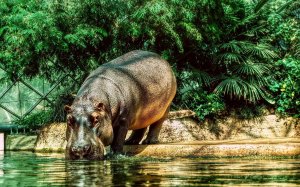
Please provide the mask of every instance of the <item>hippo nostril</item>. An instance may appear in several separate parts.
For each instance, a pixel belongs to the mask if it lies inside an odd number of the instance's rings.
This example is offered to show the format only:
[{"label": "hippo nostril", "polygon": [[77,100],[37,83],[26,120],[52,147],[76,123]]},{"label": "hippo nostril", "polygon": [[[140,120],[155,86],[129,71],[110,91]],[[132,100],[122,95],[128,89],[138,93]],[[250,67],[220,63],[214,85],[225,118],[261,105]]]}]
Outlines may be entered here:
[{"label": "hippo nostril", "polygon": [[83,145],[79,146],[75,146],[71,147],[70,152],[72,155],[79,156],[81,158],[90,154],[91,152],[91,145]]},{"label": "hippo nostril", "polygon": [[71,151],[74,153],[78,152],[77,148],[75,147],[71,147]]},{"label": "hippo nostril", "polygon": [[83,152],[85,153],[89,153],[91,149],[91,146],[89,145],[85,145],[83,148]]}]

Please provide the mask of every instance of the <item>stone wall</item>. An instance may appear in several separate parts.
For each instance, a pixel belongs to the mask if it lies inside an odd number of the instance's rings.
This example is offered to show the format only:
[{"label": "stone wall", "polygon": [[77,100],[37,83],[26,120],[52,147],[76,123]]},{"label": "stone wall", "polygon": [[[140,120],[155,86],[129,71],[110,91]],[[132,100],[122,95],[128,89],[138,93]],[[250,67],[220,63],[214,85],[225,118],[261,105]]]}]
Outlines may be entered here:
[{"label": "stone wall", "polygon": [[230,139],[234,140],[243,139],[271,138],[298,137],[300,137],[300,120],[292,118],[279,118],[275,115],[267,115],[258,119],[248,120],[241,120],[234,118],[230,118],[214,120],[207,120],[201,123],[191,117],[186,117],[179,119],[167,119],[163,125],[159,138],[159,141],[163,143],[176,142],[183,141],[206,140],[226,140]]},{"label": "stone wall", "polygon": [[63,151],[65,148],[67,143],[65,134],[66,130],[66,124],[64,123],[54,123],[47,125],[41,129],[41,130],[38,136],[37,137],[35,144],[35,150],[46,151]]},{"label": "stone wall", "polygon": [[[178,142],[218,140],[249,140],[261,138],[291,138],[300,137],[300,119],[287,118],[283,119],[279,118],[274,115],[269,115],[253,120],[240,120],[233,118],[221,119],[213,121],[207,120],[202,123],[199,122],[193,117],[194,113],[190,111],[179,111],[170,113],[169,118],[163,124],[159,137],[159,141],[161,144]],[[65,133],[66,129],[66,123],[54,123],[46,126],[42,129],[35,144],[35,150],[64,150],[66,143]],[[128,134],[129,137],[130,132]]]}]

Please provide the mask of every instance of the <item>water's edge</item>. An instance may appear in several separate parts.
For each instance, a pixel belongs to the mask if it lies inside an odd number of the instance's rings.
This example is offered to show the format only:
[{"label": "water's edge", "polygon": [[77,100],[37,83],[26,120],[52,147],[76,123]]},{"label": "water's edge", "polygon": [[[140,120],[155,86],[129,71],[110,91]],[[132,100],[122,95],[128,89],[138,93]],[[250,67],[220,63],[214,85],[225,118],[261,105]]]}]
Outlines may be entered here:
[{"label": "water's edge", "polygon": [[[295,157],[300,155],[300,138],[273,138],[269,139],[263,138],[265,139],[243,140],[228,140],[200,141],[184,142],[164,144],[148,145],[136,145],[124,146],[124,151],[126,155],[144,156],[148,156],[191,157],[213,157],[248,156],[270,156],[275,157],[280,156]],[[23,151],[46,152],[64,152],[64,147],[46,147],[37,149],[35,146],[37,136],[13,135],[7,135],[5,139],[5,151]],[[107,151],[109,151],[109,147],[107,147]]]}]

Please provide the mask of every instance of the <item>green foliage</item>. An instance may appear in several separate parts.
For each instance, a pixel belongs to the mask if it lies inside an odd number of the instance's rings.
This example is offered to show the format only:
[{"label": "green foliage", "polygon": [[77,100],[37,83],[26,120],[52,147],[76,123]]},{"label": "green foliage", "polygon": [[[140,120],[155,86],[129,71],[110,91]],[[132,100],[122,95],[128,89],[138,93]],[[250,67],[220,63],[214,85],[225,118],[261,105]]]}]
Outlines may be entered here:
[{"label": "green foliage", "polygon": [[[13,80],[19,75],[25,75],[29,77],[42,76],[51,81],[66,73],[80,84],[86,75],[97,66],[131,50],[138,49],[150,50],[161,54],[164,58],[177,67],[179,87],[179,93],[175,105],[188,107],[196,111],[201,118],[207,115],[214,114],[237,102],[254,104],[261,103],[278,104],[277,94],[274,102],[274,95],[270,95],[268,88],[271,82],[282,85],[286,82],[283,76],[273,77],[274,62],[289,56],[294,59],[299,59],[299,40],[300,36],[299,25],[299,9],[300,5],[298,1],[270,0],[251,1],[245,0],[228,1],[224,0],[203,0],[199,1],[191,0],[163,0],[145,1],[131,0],[127,1],[119,0],[70,0],[66,1],[58,0],[18,0],[14,1],[4,0],[0,6],[0,56],[1,66],[8,71],[8,77]],[[77,86],[69,86],[73,89],[69,91],[74,93]],[[65,78],[65,85],[69,85],[70,79]]]},{"label": "green foliage", "polygon": [[233,116],[234,116],[239,119],[244,120],[248,120],[259,119],[264,113],[264,106],[258,105],[259,106],[253,105],[247,105],[247,107],[239,107],[234,110]]},{"label": "green foliage", "polygon": [[283,58],[274,63],[273,70],[274,79],[275,78],[269,86],[269,89],[273,92],[272,94],[275,99],[276,103],[276,108],[279,113],[285,115],[292,115],[296,117],[300,117],[300,102],[299,97],[300,79],[299,75],[300,71],[300,63],[299,58],[300,50],[299,52],[300,30],[300,1],[286,1],[288,2],[279,1],[278,4],[273,3],[273,7],[277,7],[277,11],[272,12],[268,18],[268,21],[270,26],[270,30],[272,30],[270,39],[272,40],[274,47],[275,45]]},{"label": "green foliage", "polygon": [[277,77],[277,81],[274,81],[270,86],[270,88],[275,94],[277,110],[280,113],[286,115],[293,115],[296,117],[300,117],[300,60],[289,57],[282,60],[280,60],[275,64],[278,70],[276,75]]},{"label": "green foliage", "polygon": [[280,52],[282,56],[287,54],[292,55],[298,58],[300,57],[300,50],[299,46],[300,38],[300,31],[299,27],[300,23],[300,2],[291,0],[286,2],[282,1],[278,1],[276,5],[274,2],[272,8],[277,8],[276,11],[272,11],[268,18],[267,18],[269,26],[270,32],[270,39]]},{"label": "green foliage", "polygon": [[203,89],[204,86],[211,84],[212,79],[207,73],[197,71],[193,71],[183,71],[180,75],[181,84],[180,84],[178,92],[179,93],[178,102],[181,103],[181,107],[190,109],[196,112],[197,115],[200,120],[204,120],[208,116],[212,116],[217,114],[221,112],[225,108],[224,103],[218,95],[213,93],[209,93]]},{"label": "green foliage", "polygon": [[22,127],[28,128],[34,130],[34,129],[38,129],[48,123],[52,122],[52,117],[51,119],[52,113],[52,112],[48,110],[44,110],[37,112],[25,117],[24,119],[17,120],[16,122],[17,124],[21,124]]},{"label": "green foliage", "polygon": [[67,105],[71,105],[75,97],[71,92],[70,94],[70,89],[65,89],[67,90],[63,90],[62,93],[60,93],[58,94],[54,103],[50,110],[51,112],[51,117],[50,115],[51,121],[59,122],[61,122],[65,121],[66,113],[64,110],[64,106]]},{"label": "green foliage", "polygon": [[34,129],[38,129],[44,125],[53,122],[61,122],[65,121],[65,118],[66,114],[64,110],[64,105],[69,105],[73,102],[74,96],[70,94],[67,90],[64,90],[65,94],[58,94],[56,98],[55,103],[49,108],[45,110],[41,110],[29,115],[24,117],[24,118],[16,120],[15,123],[20,125],[20,126],[34,130]]}]

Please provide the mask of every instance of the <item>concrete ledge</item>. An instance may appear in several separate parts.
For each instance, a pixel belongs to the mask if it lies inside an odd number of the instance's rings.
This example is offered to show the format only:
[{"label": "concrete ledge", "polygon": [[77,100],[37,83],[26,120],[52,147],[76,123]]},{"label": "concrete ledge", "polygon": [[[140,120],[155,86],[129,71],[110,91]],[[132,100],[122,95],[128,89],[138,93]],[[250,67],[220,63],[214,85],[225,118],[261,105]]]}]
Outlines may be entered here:
[{"label": "concrete ledge", "polygon": [[30,151],[34,150],[35,146],[35,141],[36,143],[37,136],[33,136],[19,135],[7,135],[5,139],[5,150],[16,151]]},{"label": "concrete ledge", "polygon": [[245,140],[238,140],[216,141],[198,141],[178,143],[163,144],[151,145],[135,145],[125,146],[124,151],[127,155],[144,156],[156,156],[179,157],[217,157],[240,156],[300,156],[300,140],[296,138],[281,138],[279,139],[265,139]]},{"label": "concrete ledge", "polygon": [[[300,138],[275,138],[269,139],[266,138],[262,139],[255,139],[233,140],[221,140],[199,141],[191,141],[165,144],[145,145],[128,145],[124,146],[124,151],[126,155],[145,156],[168,157],[217,157],[240,156],[300,156]],[[64,147],[49,147],[41,149],[36,149],[35,144],[37,137],[35,136],[13,135],[6,136],[6,143],[5,150],[24,151],[49,152],[64,152]]]}]

